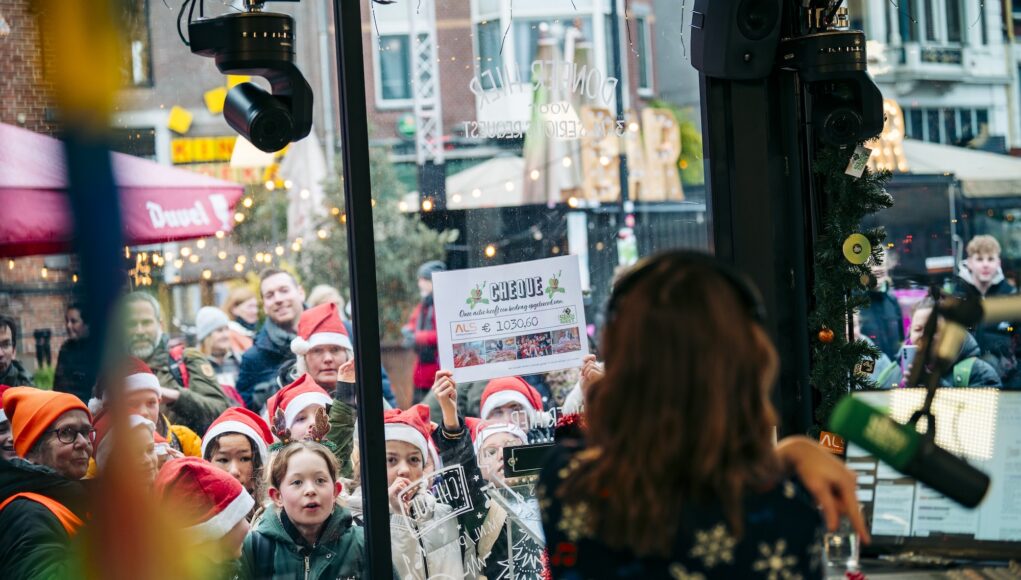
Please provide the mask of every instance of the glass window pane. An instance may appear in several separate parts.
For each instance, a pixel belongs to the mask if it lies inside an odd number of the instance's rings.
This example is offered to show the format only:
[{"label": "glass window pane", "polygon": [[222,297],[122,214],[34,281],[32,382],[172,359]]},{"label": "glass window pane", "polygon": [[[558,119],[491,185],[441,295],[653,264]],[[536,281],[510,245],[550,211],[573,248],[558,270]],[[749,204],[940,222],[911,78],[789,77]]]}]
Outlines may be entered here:
[{"label": "glass window pane", "polygon": [[405,35],[388,35],[379,38],[379,54],[381,95],[384,100],[406,100],[411,98],[409,37]]},{"label": "glass window pane", "polygon": [[634,43],[634,47],[637,52],[639,88],[643,90],[652,90],[652,73],[651,64],[649,61],[652,55],[650,31],[648,29],[649,23],[647,18],[638,16],[635,20],[635,30],[636,38]]},{"label": "glass window pane", "polygon": [[[963,8],[961,0],[946,0],[945,16],[947,29],[947,41],[959,43],[962,41],[963,29]],[[984,9],[983,3],[979,3],[980,9]]]},{"label": "glass window pane", "polygon": [[484,91],[502,87],[504,83],[503,75],[501,69],[503,65],[503,59],[500,53],[501,43],[501,32],[499,20],[480,21],[476,26],[477,34],[479,73],[480,82]]},{"label": "glass window pane", "polygon": [[937,32],[935,8],[935,3],[929,0],[920,0],[923,8],[924,12],[925,39],[930,42],[938,40]]},{"label": "glass window pane", "polygon": [[923,111],[920,109],[910,109],[908,112],[908,136],[915,139],[923,140]]},{"label": "glass window pane", "polygon": [[955,109],[943,109],[942,111],[945,142],[956,145],[958,136],[957,131],[957,123],[956,116],[957,114]]},{"label": "glass window pane", "polygon": [[926,110],[927,135],[926,140],[931,142],[938,143],[942,142],[941,133],[940,113],[939,110],[933,109]]}]

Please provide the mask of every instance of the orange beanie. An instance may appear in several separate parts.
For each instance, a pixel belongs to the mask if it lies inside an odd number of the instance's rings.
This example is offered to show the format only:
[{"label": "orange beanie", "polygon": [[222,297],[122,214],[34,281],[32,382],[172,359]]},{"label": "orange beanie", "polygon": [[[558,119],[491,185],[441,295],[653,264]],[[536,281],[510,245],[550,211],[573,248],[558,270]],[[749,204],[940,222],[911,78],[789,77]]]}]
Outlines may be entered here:
[{"label": "orange beanie", "polygon": [[24,457],[49,427],[62,415],[73,410],[83,410],[88,416],[91,423],[92,418],[86,405],[74,395],[42,390],[30,387],[15,387],[3,392],[3,408],[11,424],[15,450],[20,457]]}]

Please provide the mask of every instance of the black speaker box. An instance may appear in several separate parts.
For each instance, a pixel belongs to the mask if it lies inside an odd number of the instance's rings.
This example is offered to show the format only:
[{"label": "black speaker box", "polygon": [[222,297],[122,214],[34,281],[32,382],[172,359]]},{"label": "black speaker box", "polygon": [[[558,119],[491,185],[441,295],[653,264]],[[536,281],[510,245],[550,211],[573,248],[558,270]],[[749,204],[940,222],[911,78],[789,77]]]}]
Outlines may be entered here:
[{"label": "black speaker box", "polygon": [[782,16],[782,0],[695,0],[691,22],[691,53],[693,66],[707,76],[724,79],[737,80],[759,79],[768,76],[773,69],[779,41]]}]

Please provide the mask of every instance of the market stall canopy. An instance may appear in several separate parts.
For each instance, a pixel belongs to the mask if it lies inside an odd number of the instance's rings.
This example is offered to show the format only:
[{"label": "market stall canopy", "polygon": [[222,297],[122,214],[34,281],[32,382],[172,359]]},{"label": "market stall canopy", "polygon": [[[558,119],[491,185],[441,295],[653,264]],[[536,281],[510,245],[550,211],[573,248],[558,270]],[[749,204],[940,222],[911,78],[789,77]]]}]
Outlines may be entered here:
[{"label": "market stall canopy", "polygon": [[961,183],[962,192],[965,197],[989,197],[1021,195],[1021,158],[952,146],[936,144],[915,140],[905,139],[902,147],[912,174],[933,174],[954,175]]},{"label": "market stall canopy", "polygon": [[[0,256],[11,257],[29,255],[69,252],[73,237],[73,221],[65,192],[67,183],[63,146],[57,139],[0,123],[0,207],[4,216],[0,221]],[[126,154],[113,153],[114,176],[120,192],[122,220],[127,244],[140,245],[211,236],[218,231],[229,232],[233,224],[233,208],[243,194],[243,186],[170,167]]]},{"label": "market stall canopy", "polygon": [[[495,157],[446,177],[446,197],[447,209],[456,210],[501,207],[515,207],[523,204],[525,160],[520,157],[507,155]],[[418,192],[413,192],[406,197],[408,211],[417,211],[420,201]]]}]

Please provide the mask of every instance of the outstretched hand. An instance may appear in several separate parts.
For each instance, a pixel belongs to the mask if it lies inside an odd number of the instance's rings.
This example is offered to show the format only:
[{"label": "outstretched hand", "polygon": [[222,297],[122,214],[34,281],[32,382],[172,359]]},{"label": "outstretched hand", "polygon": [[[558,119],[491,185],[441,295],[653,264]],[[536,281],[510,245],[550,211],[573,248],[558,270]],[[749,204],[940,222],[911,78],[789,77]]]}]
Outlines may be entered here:
[{"label": "outstretched hand", "polygon": [[836,530],[841,516],[846,516],[860,539],[866,544],[870,542],[870,537],[861,512],[856,493],[856,476],[854,472],[846,468],[842,462],[811,439],[801,436],[793,436],[782,439],[777,446],[776,450],[784,464],[795,471],[805,487],[819,504],[828,530],[832,532]]},{"label": "outstretched hand", "polygon": [[338,367],[338,381],[346,383],[356,383],[355,362],[352,358]]},{"label": "outstretched hand", "polygon": [[581,368],[581,388],[583,393],[587,393],[588,388],[597,381],[603,378],[605,371],[602,364],[598,362],[595,355],[589,354],[583,358],[583,364]]},{"label": "outstretched hand", "polygon": [[452,432],[456,431],[460,425],[457,412],[457,387],[452,377],[452,372],[444,370],[440,370],[436,372],[434,384],[432,390],[440,406],[443,416],[444,427],[447,431]]}]

